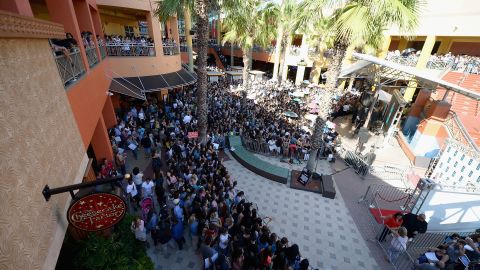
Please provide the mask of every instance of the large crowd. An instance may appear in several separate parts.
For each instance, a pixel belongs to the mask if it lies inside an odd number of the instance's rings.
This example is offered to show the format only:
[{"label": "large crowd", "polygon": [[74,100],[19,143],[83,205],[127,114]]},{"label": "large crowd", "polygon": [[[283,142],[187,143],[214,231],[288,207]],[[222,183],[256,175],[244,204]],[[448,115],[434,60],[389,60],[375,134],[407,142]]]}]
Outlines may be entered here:
[{"label": "large crowd", "polygon": [[[155,246],[165,246],[173,239],[180,250],[187,244],[193,246],[202,256],[205,269],[253,269],[308,269],[309,261],[301,256],[298,245],[289,243],[288,238],[280,236],[270,230],[267,220],[261,216],[254,204],[246,199],[246,194],[237,188],[237,183],[224,166],[221,149],[227,146],[226,135],[233,133],[254,136],[267,132],[299,139],[306,133],[296,129],[294,125],[289,125],[287,120],[276,121],[251,100],[244,103],[242,96],[227,92],[227,84],[222,82],[209,84],[208,142],[204,145],[200,145],[193,134],[197,131],[197,125],[194,94],[189,91],[170,93],[166,102],[153,98],[143,104],[129,104],[119,116],[119,124],[110,133],[115,154],[116,166],[126,174],[126,158],[125,151],[131,151],[134,157],[138,159],[137,152],[141,145],[147,157],[152,159],[153,177],[146,178],[137,167],[127,174],[126,193],[133,209],[139,208],[140,216],[131,224],[137,240],[148,243],[147,238],[151,238]],[[155,198],[155,204],[160,207],[152,207],[151,198]],[[107,162],[102,168],[111,167]]]}]

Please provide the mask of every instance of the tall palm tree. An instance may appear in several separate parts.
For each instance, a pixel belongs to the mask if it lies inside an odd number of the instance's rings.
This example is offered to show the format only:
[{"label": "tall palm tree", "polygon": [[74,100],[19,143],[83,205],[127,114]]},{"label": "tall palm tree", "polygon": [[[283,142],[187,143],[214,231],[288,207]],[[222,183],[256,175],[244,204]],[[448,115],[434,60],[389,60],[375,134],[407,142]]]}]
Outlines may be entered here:
[{"label": "tall palm tree", "polygon": [[244,64],[243,71],[243,85],[247,84],[248,73],[250,70],[252,59],[252,50],[254,45],[259,45],[266,48],[274,37],[275,29],[275,18],[278,13],[278,5],[271,2],[265,2],[261,0],[235,0],[229,5],[224,5],[225,15],[223,26],[226,31],[222,43],[229,42],[240,46],[243,53],[243,60]]},{"label": "tall palm tree", "polygon": [[207,65],[208,43],[209,38],[208,19],[208,10],[210,2],[209,0],[195,0],[194,10],[197,17],[197,59],[197,91],[196,95],[197,101],[197,110],[198,124],[199,140],[201,144],[205,144],[207,141],[207,130],[208,124],[207,120],[208,114],[207,91]]},{"label": "tall palm tree", "polygon": [[191,27],[191,10],[193,9],[194,1],[192,0],[162,0],[157,2],[157,8],[155,11],[155,13],[158,17],[160,21],[165,22],[169,19],[174,16],[183,16],[184,21],[185,25],[185,35],[187,43],[187,47],[189,60],[189,71],[192,72],[194,71],[193,66],[193,56],[192,37],[190,33]]},{"label": "tall palm tree", "polygon": [[[320,111],[320,116],[316,120],[312,137],[312,147],[309,160],[306,167],[310,170],[313,170],[318,150],[321,146],[322,140],[324,123],[331,105],[333,97],[337,92],[338,79],[341,69],[341,65],[346,55],[347,48],[351,45],[370,45],[374,47],[378,47],[382,45],[383,30],[395,24],[402,31],[407,32],[413,29],[417,26],[421,0],[384,0],[380,1],[372,0],[349,0],[346,4],[336,8],[332,15],[333,23],[332,29],[335,33],[333,52],[333,57],[329,65],[326,85],[322,94],[325,101]],[[319,1],[317,0],[308,0],[311,1]]]}]

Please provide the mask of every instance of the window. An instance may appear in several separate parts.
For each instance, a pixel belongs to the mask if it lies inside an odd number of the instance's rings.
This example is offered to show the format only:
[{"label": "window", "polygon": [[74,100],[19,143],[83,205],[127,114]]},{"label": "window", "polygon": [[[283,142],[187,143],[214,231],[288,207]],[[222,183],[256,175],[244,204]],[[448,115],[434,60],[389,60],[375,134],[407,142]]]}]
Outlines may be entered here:
[{"label": "window", "polygon": [[447,162],[451,162],[451,157],[449,157]]},{"label": "window", "polygon": [[465,166],[462,166],[461,171],[462,173],[465,169]]},{"label": "window", "polygon": [[478,164],[476,168],[476,170],[480,170],[480,164]]},{"label": "window", "polygon": [[447,167],[445,171],[446,172],[450,171],[449,170],[449,167]]},{"label": "window", "polygon": [[465,157],[464,153],[461,158],[461,161],[463,161]]},{"label": "window", "polygon": [[133,26],[124,26],[125,32],[125,36],[132,37],[134,36],[134,33]]},{"label": "window", "polygon": [[471,177],[473,175],[473,171],[470,171],[468,175],[468,177]]},{"label": "window", "polygon": [[468,163],[468,166],[469,164],[470,166],[473,161],[473,159],[470,159]]},{"label": "window", "polygon": [[454,152],[454,156],[457,156],[458,152],[458,150]]},{"label": "window", "polygon": [[452,176],[453,178],[456,174],[455,170],[452,174]]},{"label": "window", "polygon": [[447,152],[450,152],[451,148],[452,147],[448,147]]},{"label": "window", "polygon": [[459,180],[460,183],[463,179],[463,176],[461,176]]},{"label": "window", "polygon": [[454,165],[454,167],[457,167],[458,163],[457,160]]},{"label": "window", "polygon": [[480,183],[480,175],[477,179],[477,183]]}]

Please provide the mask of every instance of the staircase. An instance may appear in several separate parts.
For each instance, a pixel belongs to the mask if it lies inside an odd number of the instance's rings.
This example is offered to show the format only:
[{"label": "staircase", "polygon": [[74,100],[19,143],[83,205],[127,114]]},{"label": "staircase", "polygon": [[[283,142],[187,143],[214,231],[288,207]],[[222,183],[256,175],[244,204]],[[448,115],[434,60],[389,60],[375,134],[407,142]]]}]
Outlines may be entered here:
[{"label": "staircase", "polygon": [[225,68],[221,60],[216,51],[213,47],[209,47],[208,52],[208,54],[212,54],[214,56],[216,64],[216,66],[222,70],[225,70]]}]

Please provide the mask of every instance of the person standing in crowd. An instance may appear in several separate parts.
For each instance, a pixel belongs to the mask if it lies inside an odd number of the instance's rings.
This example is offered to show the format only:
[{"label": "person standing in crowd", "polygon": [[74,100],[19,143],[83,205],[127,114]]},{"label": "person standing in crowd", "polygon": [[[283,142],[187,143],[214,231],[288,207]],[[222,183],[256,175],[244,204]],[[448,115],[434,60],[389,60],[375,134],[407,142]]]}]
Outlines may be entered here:
[{"label": "person standing in crowd", "polygon": [[179,250],[182,250],[183,248],[183,244],[186,242],[184,238],[184,230],[183,223],[177,219],[175,218],[174,217],[173,222],[172,235],[175,241],[177,242]]},{"label": "person standing in crowd", "polygon": [[408,213],[402,216],[403,223],[403,226],[407,229],[408,233],[408,237],[410,241],[419,233],[424,233],[426,232],[428,227],[428,223],[426,221],[426,217],[424,213],[418,214]]},{"label": "person standing in crowd", "polygon": [[148,178],[142,183],[142,197],[145,198],[149,197],[153,197],[155,184],[154,183],[150,177],[146,177]]},{"label": "person standing in crowd", "polygon": [[152,143],[149,137],[150,136],[146,136],[141,139],[141,142],[143,149],[144,147],[145,158],[148,158],[151,154],[152,148],[151,150],[152,144]]},{"label": "person standing in crowd", "polygon": [[393,263],[397,262],[398,257],[401,253],[402,252],[406,251],[406,248],[408,240],[407,233],[408,233],[406,228],[404,227],[400,227],[396,233],[396,231],[392,231],[393,237],[391,241],[390,246],[388,249],[388,260]]},{"label": "person standing in crowd", "polygon": [[160,173],[162,165],[160,154],[159,152],[154,149],[152,152],[152,168],[154,175],[154,179],[156,180],[160,178]]},{"label": "person standing in crowd", "polygon": [[132,177],[133,181],[136,186],[137,192],[139,193],[140,197],[143,197],[142,193],[141,195],[142,190],[143,178],[143,174],[138,167],[134,167],[133,171],[132,172]]},{"label": "person standing in crowd", "polygon": [[120,153],[118,149],[115,152],[115,160],[117,168],[119,169],[123,176],[124,175],[126,174],[126,154],[124,153]]},{"label": "person standing in crowd", "polygon": [[140,200],[140,197],[138,193],[136,185],[133,182],[132,178],[128,175],[128,178],[126,178],[128,183],[126,189],[127,198],[131,204],[133,204],[134,211],[136,212],[138,208]]},{"label": "person standing in crowd", "polygon": [[135,235],[135,239],[143,243],[147,246],[147,249],[149,246],[147,240],[146,229],[144,223],[144,221],[139,217],[135,217],[133,221],[132,222],[131,229],[132,231]]}]

